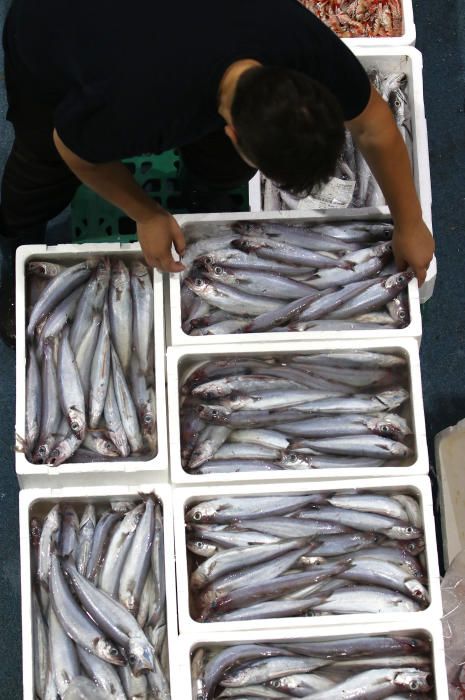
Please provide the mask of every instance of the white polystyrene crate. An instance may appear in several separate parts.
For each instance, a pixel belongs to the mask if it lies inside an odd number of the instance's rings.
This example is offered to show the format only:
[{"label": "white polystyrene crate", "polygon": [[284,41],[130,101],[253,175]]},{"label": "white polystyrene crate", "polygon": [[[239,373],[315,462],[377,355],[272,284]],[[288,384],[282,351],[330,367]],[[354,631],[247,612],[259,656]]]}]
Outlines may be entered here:
[{"label": "white polystyrene crate", "polygon": [[[170,476],[173,483],[187,485],[252,482],[258,480],[262,482],[290,482],[308,479],[312,481],[324,479],[347,479],[379,476],[383,478],[427,474],[429,469],[418,346],[415,340],[409,339],[394,341],[386,340],[377,342],[356,340],[351,341],[313,342],[278,342],[266,344],[251,343],[233,351],[223,345],[191,348],[171,347],[167,349],[167,373],[169,404]],[[408,375],[408,382],[407,386],[410,396],[408,407],[403,409],[402,413],[407,419],[413,431],[413,447],[415,454],[408,466],[390,466],[380,467],[375,473],[373,469],[367,468],[347,470],[343,468],[335,469],[281,470],[277,471],[202,475],[189,473],[183,469],[180,456],[181,449],[179,416],[180,412],[179,391],[181,378],[193,367],[205,361],[223,357],[246,358],[286,355],[294,353],[303,354],[331,351],[368,350],[375,352],[400,353],[407,357]]]},{"label": "white polystyrene crate", "polygon": [[399,0],[402,10],[402,34],[398,36],[386,37],[351,37],[342,39],[351,50],[354,46],[363,48],[367,47],[386,48],[396,48],[400,46],[414,45],[416,40],[416,29],[414,21],[414,16],[412,0]]},{"label": "white polystyrene crate", "polygon": [[[430,481],[427,476],[411,477],[401,477],[386,479],[365,479],[339,480],[301,483],[259,483],[233,486],[227,485],[196,487],[176,487],[174,494],[174,517],[179,628],[181,634],[199,635],[204,633],[233,632],[244,630],[282,630],[290,627],[294,631],[308,628],[341,626],[347,624],[372,624],[376,622],[388,622],[416,627],[428,619],[439,619],[442,615],[442,606],[433,505]],[[373,492],[377,494],[405,494],[414,496],[420,502],[424,530],[427,584],[431,600],[430,605],[423,611],[408,613],[394,613],[329,615],[310,617],[294,617],[244,621],[199,623],[192,618],[189,609],[189,575],[187,563],[185,512],[199,502],[215,498],[235,496],[250,496],[293,495],[328,491],[332,492],[349,488]]]},{"label": "white polystyrene crate", "polygon": [[[150,480],[158,482],[166,481],[168,464],[167,425],[165,387],[165,349],[162,275],[154,269],[152,278],[154,295],[154,349],[157,432],[157,453],[154,458],[146,460],[126,459],[105,462],[77,463],[66,463],[58,467],[36,465],[29,462],[22,451],[16,451],[16,472],[21,489],[44,486],[58,488],[83,484],[96,485],[108,483],[117,484],[129,484]],[[126,261],[133,258],[143,258],[139,244],[104,243],[64,244],[55,246],[39,245],[19,247],[16,256],[16,432],[19,439],[25,436],[25,410],[27,358],[26,339],[26,265],[30,260],[65,261],[71,265],[91,256],[123,257]]]},{"label": "white polystyrene crate", "polygon": [[20,552],[21,582],[22,647],[23,657],[23,700],[34,700],[34,656],[33,649],[31,599],[31,563],[29,525],[31,511],[40,508],[44,515],[57,503],[85,504],[90,503],[107,503],[110,499],[139,500],[141,494],[154,492],[162,504],[163,515],[166,589],[166,611],[169,655],[170,661],[170,682],[173,683],[175,664],[171,663],[177,654],[177,637],[178,633],[175,588],[175,568],[172,496],[171,488],[167,485],[158,485],[154,487],[153,483],[140,483],[136,486],[119,486],[111,485],[95,487],[74,487],[58,489],[28,489],[19,493]]},{"label": "white polystyrene crate", "polygon": [[[410,323],[404,328],[386,328],[369,330],[319,331],[268,332],[194,336],[186,334],[182,329],[181,314],[181,276],[177,273],[170,273],[170,336],[166,345],[206,346],[215,344],[262,343],[266,341],[298,341],[309,340],[316,341],[347,340],[353,338],[380,340],[385,338],[396,339],[414,337],[420,342],[422,329],[418,284],[414,278],[408,286],[408,294],[410,313]],[[326,210],[283,212],[256,212],[236,214],[202,214],[180,215],[175,218],[183,229],[187,244],[213,236],[233,223],[239,221],[263,221],[273,223],[310,224],[323,223],[344,223],[350,220],[386,221],[386,217],[375,210]]]},{"label": "white polystyrene crate", "polygon": [[314,628],[310,631],[302,629],[297,632],[291,629],[286,630],[246,631],[231,633],[220,632],[208,635],[208,630],[198,632],[196,635],[181,635],[178,641],[177,668],[173,690],[173,700],[196,700],[192,695],[191,658],[196,649],[204,647],[216,647],[221,648],[235,644],[245,644],[294,643],[316,641],[324,641],[359,636],[376,635],[380,636],[387,635],[417,637],[430,642],[431,648],[436,700],[447,700],[447,678],[444,653],[444,644],[441,624],[437,619],[423,620],[418,625],[406,626],[402,623],[392,624],[373,623],[369,626],[349,623],[343,625],[337,631],[322,627]]}]

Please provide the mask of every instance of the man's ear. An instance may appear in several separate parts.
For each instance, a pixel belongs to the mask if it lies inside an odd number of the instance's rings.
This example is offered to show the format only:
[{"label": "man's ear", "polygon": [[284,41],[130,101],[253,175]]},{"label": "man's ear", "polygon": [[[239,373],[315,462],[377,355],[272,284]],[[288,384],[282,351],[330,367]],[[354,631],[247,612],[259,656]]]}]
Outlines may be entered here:
[{"label": "man's ear", "polygon": [[235,129],[232,125],[228,124],[224,127],[224,129],[226,134],[235,146],[236,144],[237,146],[238,140],[237,133]]}]

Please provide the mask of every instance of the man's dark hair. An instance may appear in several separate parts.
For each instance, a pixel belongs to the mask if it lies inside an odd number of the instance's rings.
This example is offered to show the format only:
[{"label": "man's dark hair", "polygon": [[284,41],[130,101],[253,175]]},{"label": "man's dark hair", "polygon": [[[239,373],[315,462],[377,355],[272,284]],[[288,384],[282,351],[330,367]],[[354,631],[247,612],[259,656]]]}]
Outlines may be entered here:
[{"label": "man's dark hair", "polygon": [[238,81],[231,109],[232,122],[237,134],[238,145],[244,155],[270,179],[283,189],[295,195],[309,194],[315,187],[327,182],[333,173],[344,143],[344,120],[341,108],[337,100],[327,88],[304,74],[290,69],[260,66],[245,71]]}]

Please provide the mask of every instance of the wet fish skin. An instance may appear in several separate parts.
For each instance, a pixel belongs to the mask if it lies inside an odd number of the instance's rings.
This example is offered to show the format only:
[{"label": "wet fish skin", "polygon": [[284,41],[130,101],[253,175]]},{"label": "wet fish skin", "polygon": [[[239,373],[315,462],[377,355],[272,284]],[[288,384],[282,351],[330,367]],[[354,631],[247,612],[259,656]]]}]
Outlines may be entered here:
[{"label": "wet fish skin", "polygon": [[55,307],[60,302],[77,287],[84,282],[90,277],[92,267],[95,265],[95,261],[79,262],[72,267],[66,268],[59,274],[53,278],[37,302],[31,313],[27,329],[27,336],[32,339],[36,327],[39,321]]},{"label": "wet fish skin", "polygon": [[207,425],[199,436],[197,443],[192,452],[187,467],[190,470],[194,470],[213,457],[228,438],[231,432],[229,428],[223,426],[211,425]]},{"label": "wet fish skin", "polygon": [[124,660],[117,648],[102,635],[100,631],[95,625],[79,607],[75,601],[67,586],[56,554],[52,554],[51,561],[50,589],[53,608],[58,620],[67,634],[74,642],[90,651],[104,660],[116,665],[123,665]]},{"label": "wet fish skin", "polygon": [[213,266],[206,264],[206,275],[208,279],[215,280],[230,285],[236,285],[247,293],[259,295],[265,294],[277,299],[291,300],[304,296],[310,292],[308,285],[277,274],[272,272],[265,272],[257,270],[251,275],[249,270],[234,269],[230,267],[215,265]]},{"label": "wet fish skin", "polygon": [[95,528],[91,552],[88,562],[85,574],[88,579],[92,582],[96,581],[99,570],[104,554],[105,546],[111,530],[120,519],[119,513],[105,512],[100,518]]},{"label": "wet fish skin", "polygon": [[133,343],[138,357],[141,370],[144,375],[148,376],[149,368],[150,346],[153,335],[154,311],[154,305],[153,288],[149,270],[142,262],[136,261],[131,263],[130,268],[130,277],[133,308]]},{"label": "wet fish skin", "polygon": [[114,598],[117,598],[120,575],[128,552],[131,545],[131,541],[145,509],[143,504],[140,504],[127,513],[126,513],[115,529],[111,537],[103,564],[100,576],[99,583],[100,588]]},{"label": "wet fish skin", "polygon": [[76,563],[79,573],[85,575],[92,548],[94,534],[96,523],[96,519],[95,506],[92,504],[87,504],[79,524],[79,539],[78,554],[76,558]]},{"label": "wet fish skin", "polygon": [[237,498],[225,497],[198,503],[191,508],[185,515],[186,523],[207,523],[211,522],[226,523],[239,519],[264,517],[268,515],[283,515],[311,503],[315,504],[324,503],[326,499],[318,494],[309,494],[302,496],[282,496],[260,497],[258,504],[256,499],[251,497]]},{"label": "wet fish skin", "polygon": [[42,261],[34,260],[28,262],[26,266],[26,270],[28,274],[29,274],[48,279],[55,277],[59,274],[65,269],[62,265],[49,261]]},{"label": "wet fish skin", "polygon": [[70,333],[70,343],[73,351],[76,355],[81,340],[87,332],[92,322],[94,315],[102,312],[107,292],[110,276],[110,263],[108,257],[99,259],[90,279],[87,284],[80,298]]},{"label": "wet fish skin", "polygon": [[61,411],[59,399],[57,372],[54,359],[54,341],[45,343],[44,348],[44,356],[42,364],[41,381],[42,390],[41,409],[41,423],[39,436],[33,456],[33,462],[41,464],[46,462],[55,441],[54,436],[59,426],[61,418]]},{"label": "wet fish skin", "polygon": [[49,644],[50,652],[50,661],[53,671],[57,690],[60,695],[64,695],[69,685],[75,677],[79,676],[80,670],[79,662],[75,644],[65,631],[58,620],[52,607],[50,607],[48,614]]},{"label": "wet fish skin", "polygon": [[77,676],[71,683],[63,696],[63,700],[108,700],[108,695],[96,686],[89,678],[82,676]]},{"label": "wet fish skin", "polygon": [[112,457],[114,458],[118,457],[119,453],[115,446],[104,430],[91,430],[87,432],[86,437],[83,443],[83,447],[87,448],[98,454],[108,457]]},{"label": "wet fish skin", "polygon": [[109,319],[108,318],[108,308],[105,303],[102,319],[102,322],[91,367],[90,375],[89,404],[89,427],[93,429],[97,428],[104,409],[105,401],[107,393],[110,374],[110,352],[111,345]]},{"label": "wet fish skin", "polygon": [[80,663],[89,677],[95,684],[100,689],[104,692],[106,697],[110,700],[126,700],[126,695],[124,691],[116,669],[112,666],[84,649],[78,647],[77,651]]},{"label": "wet fish skin", "polygon": [[133,305],[131,293],[131,284],[129,270],[122,259],[112,260],[110,281],[108,293],[108,303],[109,317],[112,340],[124,371],[127,372],[131,356],[132,336],[132,323]]},{"label": "wet fish skin", "polygon": [[359,435],[357,436],[350,436],[323,438],[305,441],[308,447],[319,452],[334,454],[351,455],[357,457],[367,457],[391,459],[398,459],[407,457],[411,454],[411,450],[405,444],[377,435]]},{"label": "wet fish skin", "polygon": [[55,337],[59,335],[66,324],[70,322],[74,318],[76,307],[83,291],[83,287],[81,285],[63,300],[57,306],[48,318],[40,333],[40,337],[38,350],[40,355],[42,355],[44,342],[48,338]]},{"label": "wet fish skin", "polygon": [[281,243],[264,238],[255,237],[244,239],[236,239],[231,242],[232,247],[246,253],[254,253],[260,257],[272,260],[276,260],[281,263],[289,263],[301,266],[309,266],[320,269],[331,268],[351,269],[353,267],[349,261],[340,259],[327,255],[295,247],[286,243]]},{"label": "wet fish skin", "polygon": [[121,573],[118,596],[121,603],[132,613],[137,615],[140,599],[151,560],[151,552],[155,529],[155,505],[152,497],[147,497],[145,511],[138,525],[134,536]]},{"label": "wet fish skin", "polygon": [[108,430],[108,435],[120,455],[123,457],[129,456],[131,450],[128,441],[122,422],[115,394],[113,378],[110,374],[107,392],[104,407],[104,417]]},{"label": "wet fish skin", "polygon": [[41,420],[42,404],[42,388],[41,375],[35,351],[31,344],[28,348],[28,363],[26,383],[26,448],[30,456],[39,436]]},{"label": "wet fish skin", "polygon": [[70,428],[78,440],[82,441],[85,436],[87,428],[86,423],[86,410],[84,393],[74,354],[69,341],[69,330],[66,326],[62,333],[61,342],[59,347],[57,371],[60,403],[64,415],[67,419]]},{"label": "wet fish skin", "polygon": [[141,452],[143,448],[143,443],[138,421],[137,412],[115,349],[110,344],[111,352],[111,368],[116,400],[121,418],[121,422],[132,452]]},{"label": "wet fish skin", "polygon": [[234,314],[240,307],[244,315],[249,316],[254,316],[277,308],[281,305],[279,301],[246,293],[233,287],[223,284],[217,281],[212,282],[203,277],[198,276],[195,278],[186,278],[185,283],[191,290],[211,305],[230,312]]},{"label": "wet fish skin", "polygon": [[87,331],[79,343],[76,352],[75,357],[87,406],[88,406],[90,383],[90,377],[93,358],[94,358],[102,321],[102,314],[96,313],[93,317]]}]

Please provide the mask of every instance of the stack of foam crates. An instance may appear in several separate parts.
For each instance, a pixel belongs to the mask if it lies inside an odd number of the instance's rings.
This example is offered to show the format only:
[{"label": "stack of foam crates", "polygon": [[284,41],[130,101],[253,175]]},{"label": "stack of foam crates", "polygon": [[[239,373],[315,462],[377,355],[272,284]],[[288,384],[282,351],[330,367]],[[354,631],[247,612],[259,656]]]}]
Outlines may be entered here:
[{"label": "stack of foam crates", "polygon": [[[30,464],[21,450],[16,453],[16,469],[20,487],[21,568],[24,699],[34,700],[34,684],[31,615],[31,559],[29,543],[29,522],[32,512],[45,512],[51,505],[64,502],[98,504],[110,499],[130,499],[153,490],[161,500],[165,522],[165,543],[167,610],[172,700],[191,699],[191,655],[202,646],[221,648],[230,644],[325,640],[362,635],[409,635],[425,639],[431,642],[436,698],[446,698],[447,687],[440,620],[442,611],[431,487],[427,476],[429,468],[424,419],[418,346],[421,339],[420,294],[415,280],[408,287],[410,322],[406,328],[394,330],[308,332],[281,334],[270,333],[191,337],[182,331],[179,275],[172,275],[166,281],[154,270],[153,279],[155,301],[154,324],[158,451],[152,460],[70,464],[55,468]],[[272,619],[238,623],[196,623],[190,609],[185,524],[185,509],[198,502],[221,496],[257,496],[324,492],[356,487],[375,494],[404,494],[414,496],[420,505],[425,535],[427,583],[431,601],[425,611],[405,614],[353,615]],[[180,456],[179,403],[180,374],[198,362],[230,355],[248,357],[339,350],[368,350],[400,353],[406,360],[410,398],[406,414],[413,429],[413,456],[407,464],[371,471],[326,470],[323,475],[316,470],[203,476],[189,474],[182,468]],[[421,53],[407,45],[416,40],[411,1],[402,0],[404,14],[403,35],[397,39],[350,39],[346,41],[365,66],[407,73],[410,86],[410,106],[413,123],[413,163],[416,183],[426,222],[431,225],[431,195],[426,127],[423,102]],[[25,425],[26,342],[25,332],[26,280],[25,271],[28,260],[79,261],[90,255],[120,256],[128,260],[141,255],[137,244],[114,243],[90,244],[51,247],[33,246],[20,249],[17,258],[17,371],[16,430],[23,436]],[[188,244],[200,237],[213,235],[218,227],[238,220],[305,223],[333,221],[335,226],[351,219],[386,221],[390,215],[386,208],[355,210],[320,210],[312,212],[262,212],[258,178],[250,184],[251,214],[180,215],[177,220],[183,226]],[[432,265],[421,297],[426,300],[433,291],[436,264]]]}]

